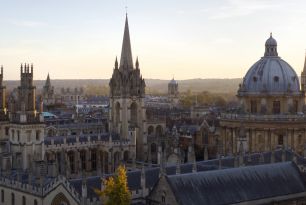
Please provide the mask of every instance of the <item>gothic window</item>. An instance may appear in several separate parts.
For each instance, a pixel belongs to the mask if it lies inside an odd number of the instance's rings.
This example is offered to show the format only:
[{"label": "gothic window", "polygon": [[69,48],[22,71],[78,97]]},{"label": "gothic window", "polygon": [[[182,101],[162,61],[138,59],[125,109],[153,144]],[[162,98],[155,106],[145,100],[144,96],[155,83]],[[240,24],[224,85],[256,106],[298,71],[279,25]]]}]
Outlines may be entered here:
[{"label": "gothic window", "polygon": [[82,170],[85,170],[86,168],[86,151],[84,150],[82,150],[80,154],[81,162]]},{"label": "gothic window", "polygon": [[1,202],[4,203],[4,190],[1,190]]},{"label": "gothic window", "polygon": [[280,102],[281,101],[274,101],[273,104],[273,114],[280,114],[281,107]]},{"label": "gothic window", "polygon": [[97,154],[95,150],[92,150],[91,155],[92,169],[92,170],[96,170],[96,163],[97,165],[96,159],[97,157],[96,156]]},{"label": "gothic window", "polygon": [[137,105],[134,101],[131,105],[130,109],[131,111],[130,110],[131,114],[130,112],[131,119],[131,123],[134,125],[137,125],[138,123],[137,124],[138,120],[138,115],[137,110],[138,112]]},{"label": "gothic window", "polygon": [[257,104],[256,100],[251,100],[251,113],[255,114],[256,112],[257,114]]},{"label": "gothic window", "polygon": [[278,138],[278,145],[283,145],[284,143],[283,135],[279,135]]},{"label": "gothic window", "polygon": [[15,205],[15,197],[14,193],[11,193],[11,205]]},{"label": "gothic window", "polygon": [[22,198],[22,205],[26,205],[26,199],[24,195]]},{"label": "gothic window", "polygon": [[70,151],[69,153],[68,151],[68,156],[70,167],[71,173],[74,173],[75,169],[74,171],[74,152]]},{"label": "gothic window", "polygon": [[115,106],[115,115],[114,118],[115,116],[114,122],[115,120],[115,124],[117,127],[120,121],[120,104],[117,102]]}]

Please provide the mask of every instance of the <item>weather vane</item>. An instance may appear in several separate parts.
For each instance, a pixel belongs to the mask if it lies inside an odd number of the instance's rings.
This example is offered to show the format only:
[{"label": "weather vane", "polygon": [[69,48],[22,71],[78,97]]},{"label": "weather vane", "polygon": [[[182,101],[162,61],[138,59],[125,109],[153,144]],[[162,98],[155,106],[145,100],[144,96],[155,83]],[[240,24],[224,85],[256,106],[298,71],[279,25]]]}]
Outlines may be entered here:
[{"label": "weather vane", "polygon": [[127,15],[128,8],[127,4],[127,0],[126,1],[126,6],[125,7],[126,13]]}]

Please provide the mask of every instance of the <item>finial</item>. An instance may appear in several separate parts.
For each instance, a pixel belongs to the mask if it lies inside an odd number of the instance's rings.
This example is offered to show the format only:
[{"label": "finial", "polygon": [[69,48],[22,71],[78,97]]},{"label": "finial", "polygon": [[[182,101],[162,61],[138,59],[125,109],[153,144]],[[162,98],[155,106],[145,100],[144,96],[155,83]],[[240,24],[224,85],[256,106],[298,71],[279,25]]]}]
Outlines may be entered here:
[{"label": "finial", "polygon": [[33,73],[33,63],[31,63],[31,73]]},{"label": "finial", "polygon": [[270,37],[272,37],[272,32],[270,32]]},{"label": "finial", "polygon": [[128,12],[127,0],[126,0],[126,4],[125,8],[126,12],[126,17]]}]

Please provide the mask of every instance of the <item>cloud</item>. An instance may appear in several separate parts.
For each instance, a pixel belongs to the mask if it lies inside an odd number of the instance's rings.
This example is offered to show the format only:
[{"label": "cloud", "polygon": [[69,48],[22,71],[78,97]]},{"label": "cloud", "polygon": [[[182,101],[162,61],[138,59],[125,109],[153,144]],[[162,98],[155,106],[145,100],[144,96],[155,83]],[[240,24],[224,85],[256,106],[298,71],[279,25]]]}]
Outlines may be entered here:
[{"label": "cloud", "polygon": [[[268,1],[266,0],[227,0],[224,6],[222,6],[217,9],[215,7],[214,11],[210,10],[207,10],[203,12],[208,12],[210,13],[209,18],[212,19],[220,19],[236,17],[244,16],[253,14],[254,13],[262,11],[279,9],[282,7],[286,6],[279,1],[273,0]],[[287,4],[289,3],[284,3]]]}]

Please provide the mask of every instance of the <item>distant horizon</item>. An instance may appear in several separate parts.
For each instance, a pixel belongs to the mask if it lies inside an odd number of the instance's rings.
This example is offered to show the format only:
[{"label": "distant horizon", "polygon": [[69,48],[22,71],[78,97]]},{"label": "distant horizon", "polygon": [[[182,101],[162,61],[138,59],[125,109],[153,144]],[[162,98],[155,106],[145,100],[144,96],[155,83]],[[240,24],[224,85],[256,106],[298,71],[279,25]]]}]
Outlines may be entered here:
[{"label": "distant horizon", "polygon": [[264,45],[271,32],[278,43],[278,54],[290,64],[299,76],[303,68],[305,58],[306,38],[305,22],[306,14],[304,10],[306,6],[306,1],[300,0],[291,1],[281,0],[222,0],[218,1],[198,0],[185,1],[181,0],[157,1],[145,1],[136,0],[127,2],[121,1],[91,0],[92,1],[72,0],[63,1],[57,0],[37,1],[33,0],[23,1],[11,0],[2,3],[2,11],[0,15],[0,25],[2,29],[0,41],[0,65],[4,65],[4,79],[18,80],[20,63],[34,63],[34,79],[44,80],[49,72],[53,79],[109,79],[112,73],[116,56],[120,59],[121,48],[125,16],[125,6],[128,6],[128,13],[133,60],[138,56],[142,77],[150,79],[170,79],[174,78],[178,80],[200,78],[204,79],[237,78],[243,78],[249,68],[264,55]]}]

